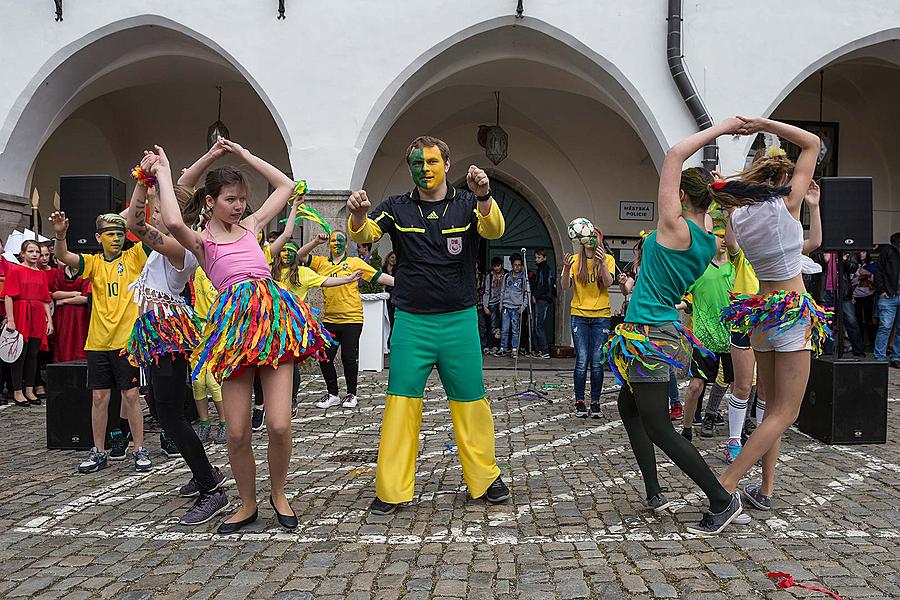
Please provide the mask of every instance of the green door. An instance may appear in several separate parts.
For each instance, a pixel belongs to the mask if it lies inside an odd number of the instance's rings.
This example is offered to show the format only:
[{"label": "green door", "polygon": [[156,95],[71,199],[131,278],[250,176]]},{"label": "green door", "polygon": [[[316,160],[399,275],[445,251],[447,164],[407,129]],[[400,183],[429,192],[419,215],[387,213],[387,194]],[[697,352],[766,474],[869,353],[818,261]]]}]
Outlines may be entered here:
[{"label": "green door", "polygon": [[[548,263],[552,273],[556,273],[556,262],[553,244],[546,226],[538,213],[524,197],[504,183],[493,178],[491,182],[492,195],[499,205],[504,217],[506,225],[504,236],[497,240],[487,240],[485,256],[482,264],[483,272],[487,272],[492,258],[496,256],[504,257],[521,253],[522,248],[526,248],[526,261],[530,272],[534,271],[534,249],[543,248],[547,251]],[[550,310],[546,321],[547,339],[550,344],[555,343],[555,324],[554,311]]]}]

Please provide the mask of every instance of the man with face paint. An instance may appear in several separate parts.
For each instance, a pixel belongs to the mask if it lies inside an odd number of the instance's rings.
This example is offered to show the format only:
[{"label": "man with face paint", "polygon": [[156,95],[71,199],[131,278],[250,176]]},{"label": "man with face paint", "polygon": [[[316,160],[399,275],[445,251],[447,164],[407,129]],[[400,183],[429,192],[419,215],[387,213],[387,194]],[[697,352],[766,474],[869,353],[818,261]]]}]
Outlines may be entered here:
[{"label": "man with face paint", "polygon": [[[339,343],[347,393],[342,399],[339,395],[337,374],[333,361],[339,348],[334,345],[326,347],[327,360],[320,361],[320,367],[327,386],[327,391],[316,405],[321,410],[341,405],[345,408],[355,408],[357,404],[358,359],[359,341],[363,324],[363,308],[358,285],[340,285],[335,287],[322,287],[324,302],[323,325]],[[329,237],[319,236],[299,250],[298,257],[301,264],[306,264],[319,275],[327,277],[346,278],[359,270],[364,280],[390,286],[395,285],[393,277],[373,268],[361,259],[347,255],[347,238],[344,232],[335,229]],[[309,255],[314,247],[325,243],[329,243],[330,257]]]},{"label": "man with face paint", "polygon": [[365,191],[355,191],[347,201],[350,234],[356,242],[374,242],[389,233],[397,257],[396,282],[391,298],[395,306],[395,324],[391,341],[391,365],[376,473],[376,497],[369,510],[374,514],[391,514],[399,503],[412,501],[424,389],[427,377],[436,365],[447,394],[464,478],[472,498],[486,497],[490,502],[503,502],[511,496],[500,476],[495,457],[493,419],[484,389],[476,301],[475,266],[480,239],[498,239],[505,230],[504,219],[490,192],[489,179],[484,171],[473,165],[467,171],[467,189],[457,189],[447,184],[446,175],[450,168],[449,147],[439,139],[424,135],[411,142],[405,155],[415,188],[405,195],[391,197],[372,210]]},{"label": "man with face paint", "polygon": [[139,396],[139,371],[121,353],[127,343],[139,312],[129,285],[139,277],[151,250],[142,244],[137,244],[123,252],[126,235],[126,219],[120,214],[103,214],[96,218],[96,238],[103,248],[100,254],[76,254],[69,251],[66,242],[68,220],[63,212],[55,212],[49,217],[55,232],[55,257],[62,263],[70,268],[76,276],[90,281],[92,288],[92,301],[90,321],[85,349],[88,357],[88,387],[92,389],[92,423],[94,447],[85,461],[79,465],[79,472],[88,473],[107,468],[107,459],[122,460],[125,454],[109,456],[104,452],[111,388],[116,387],[121,391],[123,408],[128,420],[134,443],[133,459],[136,471],[147,471],[152,467],[149,452],[144,446],[143,416]]}]

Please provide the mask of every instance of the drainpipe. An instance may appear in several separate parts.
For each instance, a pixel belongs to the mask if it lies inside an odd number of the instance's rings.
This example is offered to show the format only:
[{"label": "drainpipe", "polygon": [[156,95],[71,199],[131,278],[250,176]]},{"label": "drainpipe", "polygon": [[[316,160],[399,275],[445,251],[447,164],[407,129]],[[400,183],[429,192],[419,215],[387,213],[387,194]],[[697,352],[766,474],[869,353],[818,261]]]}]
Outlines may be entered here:
[{"label": "drainpipe", "polygon": [[[700,129],[710,128],[713,124],[705,106],[686,70],[682,47],[682,0],[669,0],[668,5],[667,26],[667,55],[668,65],[673,79],[685,103]],[[708,170],[716,170],[718,163],[718,145],[714,142],[703,147],[702,165]]]}]

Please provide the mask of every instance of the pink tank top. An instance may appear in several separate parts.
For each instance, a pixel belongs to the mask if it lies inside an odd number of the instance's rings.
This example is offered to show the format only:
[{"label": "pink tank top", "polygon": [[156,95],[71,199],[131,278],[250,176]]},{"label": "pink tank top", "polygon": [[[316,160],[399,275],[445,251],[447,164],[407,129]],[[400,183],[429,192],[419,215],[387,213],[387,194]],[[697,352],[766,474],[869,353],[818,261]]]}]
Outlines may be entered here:
[{"label": "pink tank top", "polygon": [[212,240],[208,230],[204,244],[206,259],[205,271],[213,286],[221,292],[236,284],[253,279],[271,279],[271,273],[264,254],[257,241],[250,231],[245,229],[244,233],[238,240],[228,243],[218,243]]}]

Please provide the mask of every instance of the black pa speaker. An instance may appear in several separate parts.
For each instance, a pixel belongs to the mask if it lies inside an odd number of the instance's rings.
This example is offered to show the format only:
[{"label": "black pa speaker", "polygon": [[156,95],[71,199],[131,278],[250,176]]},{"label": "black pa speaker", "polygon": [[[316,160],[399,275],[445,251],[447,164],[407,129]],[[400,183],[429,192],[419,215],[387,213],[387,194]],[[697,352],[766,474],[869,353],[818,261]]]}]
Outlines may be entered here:
[{"label": "black pa speaker", "polygon": [[821,190],[820,209],[823,233],[823,240],[819,250],[824,252],[848,250],[871,250],[873,246],[873,198],[872,177],[824,177],[819,182]]},{"label": "black pa speaker", "polygon": [[[90,450],[93,446],[91,410],[92,406],[92,392],[87,387],[87,360],[65,362],[47,365],[47,386],[46,413],[47,449]],[[114,388],[111,392],[107,433],[119,425],[121,394]]]},{"label": "black pa speaker", "polygon": [[97,251],[102,249],[95,236],[96,231],[95,222],[98,215],[108,213],[121,213],[125,207],[126,185],[121,181],[109,175],[77,175],[59,177],[60,209],[65,212],[69,220],[69,229],[67,237],[68,249],[74,252]]},{"label": "black pa speaker", "polygon": [[888,363],[883,361],[827,356],[813,359],[805,397],[799,413],[798,424],[799,430],[822,442],[829,444],[861,444],[886,443],[887,423]]}]

